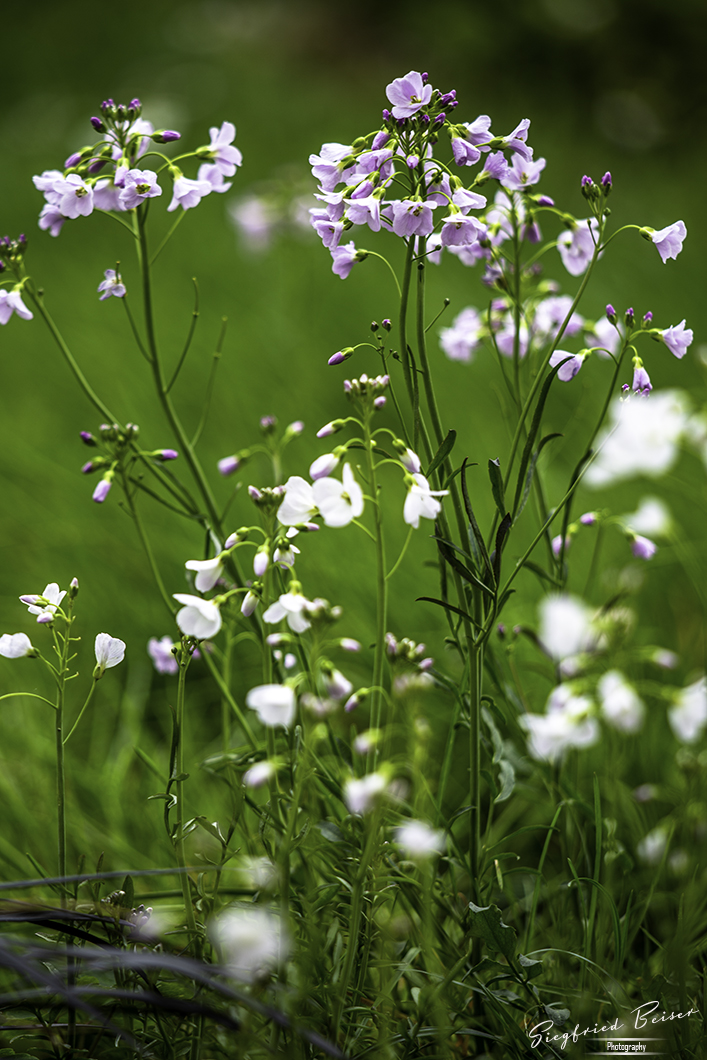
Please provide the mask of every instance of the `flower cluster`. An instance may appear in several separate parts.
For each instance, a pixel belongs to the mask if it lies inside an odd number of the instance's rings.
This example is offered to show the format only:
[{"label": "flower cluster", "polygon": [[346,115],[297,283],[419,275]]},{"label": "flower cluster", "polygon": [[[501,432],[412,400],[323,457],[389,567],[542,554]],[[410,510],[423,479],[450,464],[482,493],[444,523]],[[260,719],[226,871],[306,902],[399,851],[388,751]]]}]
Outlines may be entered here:
[{"label": "flower cluster", "polygon": [[[135,98],[128,106],[108,100],[101,105],[101,116],[91,118],[90,123],[102,139],[68,156],[63,170],[48,170],[33,178],[34,184],[44,195],[46,202],[40,214],[39,227],[57,237],[66,220],[90,215],[93,211],[128,212],[163,194],[158,177],[166,171],[172,181],[172,197],[167,211],[192,208],[212,192],[223,193],[232,186],[224,179],[233,176],[242,162],[241,152],[233,145],[236,130],[231,122],[210,128],[210,143],[178,159],[194,157],[202,161],[195,178],[186,177],[180,167],[153,146],[180,140],[180,134],[173,130],[155,130],[152,124],[141,117],[141,102]],[[154,158],[157,170],[143,167],[146,158]]]}]

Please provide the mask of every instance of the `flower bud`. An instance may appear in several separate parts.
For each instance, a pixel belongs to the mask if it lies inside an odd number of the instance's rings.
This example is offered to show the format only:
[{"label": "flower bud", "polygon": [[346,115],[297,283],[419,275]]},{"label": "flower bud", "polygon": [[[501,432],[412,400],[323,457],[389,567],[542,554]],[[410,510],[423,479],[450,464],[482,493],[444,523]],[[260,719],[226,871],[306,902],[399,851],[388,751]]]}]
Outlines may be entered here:
[{"label": "flower bud", "polygon": [[97,503],[103,503],[107,497],[112,485],[113,472],[108,472],[100,481],[94,490],[92,497],[93,501]]},{"label": "flower bud", "polygon": [[605,310],[606,316],[610,323],[615,324],[617,323],[617,316],[616,312],[614,308],[611,304],[607,304]]},{"label": "flower bud", "polygon": [[90,118],[90,123],[96,132],[100,133],[104,133],[106,131],[106,127],[99,117],[94,116]]},{"label": "flower bud", "polygon": [[381,395],[374,399],[373,405],[375,409],[380,409],[384,407],[387,400],[385,396]]},{"label": "flower bud", "polygon": [[173,449],[163,449],[155,451],[154,455],[161,461],[168,461],[172,460],[177,459],[179,455],[177,451]]},{"label": "flower bud", "polygon": [[633,327],[635,319],[634,316],[634,311],[632,306],[625,311],[624,321],[627,327]]},{"label": "flower bud", "polygon": [[611,174],[608,170],[603,176],[601,180],[601,186],[604,193],[605,197],[609,194],[612,188],[612,179]]},{"label": "flower bud", "polygon": [[389,332],[391,330],[392,326],[391,320],[388,318],[386,318],[382,320],[382,326],[385,330]]},{"label": "flower bud", "polygon": [[653,313],[649,310],[644,316],[642,322],[643,326],[646,327],[652,322],[653,317]]},{"label": "flower bud", "polygon": [[316,436],[319,438],[327,437],[341,430],[345,424],[345,421],[341,419],[336,419],[327,424],[318,431]]},{"label": "flower bud", "polygon": [[79,584],[78,580],[75,576],[71,581],[69,587],[69,598],[73,600],[77,596],[79,589]]},{"label": "flower bud", "polygon": [[179,132],[172,130],[161,130],[151,134],[151,139],[156,143],[162,144],[176,141],[182,138]]},{"label": "flower bud", "polygon": [[259,601],[258,596],[249,590],[245,595],[241,608],[241,613],[246,617],[250,617],[254,612]]},{"label": "flower bud", "polygon": [[84,444],[90,447],[94,447],[98,444],[95,438],[89,431],[80,431],[80,437]]},{"label": "flower bud", "polygon": [[331,356],[327,362],[329,366],[339,365],[351,357],[354,352],[354,348],[350,347],[347,347]]}]

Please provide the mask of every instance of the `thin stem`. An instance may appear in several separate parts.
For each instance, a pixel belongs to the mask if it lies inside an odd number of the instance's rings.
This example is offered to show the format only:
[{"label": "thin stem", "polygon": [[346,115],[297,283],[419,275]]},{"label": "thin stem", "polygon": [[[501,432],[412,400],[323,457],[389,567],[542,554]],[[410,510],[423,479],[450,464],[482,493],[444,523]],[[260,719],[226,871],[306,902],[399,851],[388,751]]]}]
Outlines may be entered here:
[{"label": "thin stem", "polygon": [[124,493],[129,509],[132,518],[159,591],[166,606],[173,618],[175,612],[175,608],[164,584],[150,544],[131,492],[126,473],[121,469]]},{"label": "thin stem", "polygon": [[129,305],[127,294],[123,296],[122,301],[125,308],[129,323],[137,345],[143,357],[151,364],[151,359],[147,351],[144,346],[142,339],[140,335]]},{"label": "thin stem", "polygon": [[180,870],[180,881],[184,903],[187,926],[191,941],[195,941],[197,931],[188,875],[185,870],[186,864],[184,845],[184,730],[185,708],[185,685],[188,662],[182,656],[179,660],[179,671],[177,705],[177,750],[176,755],[177,815],[175,844],[178,864]]},{"label": "thin stem", "polygon": [[[193,448],[196,448],[207,420],[209,410],[215,381],[216,373],[220,360],[227,323],[227,318],[222,318],[222,326],[217,345],[212,358],[212,363],[206,390],[201,418],[191,442]],[[279,483],[280,477],[276,467],[275,472],[275,482]]]},{"label": "thin stem", "polygon": [[88,695],[70,731],[63,740],[64,746],[66,744],[78,726],[84,713],[88,706],[93,696],[97,682],[97,681],[94,677]]},{"label": "thin stem", "polygon": [[192,280],[195,290],[195,302],[190,326],[182,353],[175,368],[171,379],[166,388],[166,393],[170,392],[178,377],[191,345],[196,326],[199,316],[199,289],[197,280],[194,276]]},{"label": "thin stem", "polygon": [[44,697],[40,695],[28,692],[14,692],[12,693],[7,693],[1,696],[0,697],[0,701],[11,698],[22,696],[35,698],[51,706],[53,710],[56,710],[56,705]]},{"label": "thin stem", "polygon": [[150,260],[149,261],[149,266],[152,266],[176,230],[185,215],[185,210],[181,209],[172,225],[165,236]]},{"label": "thin stem", "polygon": [[405,542],[397,560],[386,576],[386,580],[389,580],[393,575],[400,565],[405,555],[411,539],[412,537],[413,527],[410,526]]},{"label": "thin stem", "polygon": [[381,508],[373,454],[375,442],[371,434],[371,411],[366,414],[364,425],[364,434],[369,482],[374,510],[374,520],[376,555],[376,634],[372,683],[373,690],[371,708],[371,715],[374,720],[374,727],[380,730],[382,711],[382,688],[385,647],[385,637],[387,621],[387,604],[388,592],[385,568],[385,549]]},{"label": "thin stem", "polygon": [[246,719],[238,705],[208,652],[204,651],[202,655],[210,672],[218,685],[222,694],[226,699],[235,714],[245,733],[247,739],[250,745],[254,749],[258,748],[258,744],[250,727]]}]

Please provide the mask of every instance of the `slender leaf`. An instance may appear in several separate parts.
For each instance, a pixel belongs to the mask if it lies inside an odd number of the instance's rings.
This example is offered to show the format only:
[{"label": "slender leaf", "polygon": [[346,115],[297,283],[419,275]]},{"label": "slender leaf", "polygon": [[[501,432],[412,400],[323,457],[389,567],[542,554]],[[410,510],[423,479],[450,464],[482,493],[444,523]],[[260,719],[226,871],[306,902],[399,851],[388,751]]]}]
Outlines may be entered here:
[{"label": "slender leaf", "polygon": [[548,442],[563,435],[557,431],[544,437],[541,441],[537,449],[533,454],[529,463],[528,469],[521,499],[517,509],[514,514],[514,521],[518,519],[526,504],[529,496],[534,474],[538,459],[542,450]]},{"label": "slender leaf", "polygon": [[470,501],[466,479],[466,472],[467,460],[465,459],[462,465],[462,469],[461,480],[463,499],[467,516],[469,520],[471,532],[470,539],[475,542],[479,555],[480,559],[485,567],[493,588],[496,585],[493,568],[486,547],[483,537],[476,521]]},{"label": "slender leaf", "polygon": [[450,429],[442,442],[426,472],[425,478],[429,478],[443,463],[451,452],[455,444],[457,435],[456,430]]},{"label": "slender leaf", "polygon": [[512,518],[510,513],[506,513],[499,526],[496,535],[495,548],[493,558],[493,565],[496,584],[500,581],[501,561],[503,549],[508,534],[512,525]]},{"label": "slender leaf", "polygon": [[449,543],[440,538],[436,537],[439,550],[446,561],[464,580],[475,586],[490,596],[494,596],[492,592],[486,584],[468,567],[456,559],[452,550],[449,546]]},{"label": "slender leaf", "polygon": [[539,430],[546,400],[553,380],[559,369],[559,364],[552,368],[545,381],[538,399],[528,435],[521,457],[516,486],[513,509],[513,519],[517,516],[523,485],[535,440]]},{"label": "slender leaf", "polygon": [[416,598],[416,602],[430,602],[436,604],[469,620],[476,625],[472,616],[468,612],[464,611],[449,603],[439,599],[425,596]]},{"label": "slender leaf", "polygon": [[491,483],[493,497],[500,517],[502,520],[506,512],[506,508],[504,492],[503,476],[500,467],[500,461],[497,459],[488,459],[488,470]]}]

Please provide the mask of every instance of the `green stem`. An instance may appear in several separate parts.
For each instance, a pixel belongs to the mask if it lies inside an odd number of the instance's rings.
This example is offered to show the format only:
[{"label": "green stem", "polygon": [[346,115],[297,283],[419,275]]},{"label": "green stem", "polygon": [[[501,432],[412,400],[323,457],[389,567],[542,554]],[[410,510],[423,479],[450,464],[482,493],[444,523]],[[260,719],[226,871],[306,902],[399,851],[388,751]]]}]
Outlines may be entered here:
[{"label": "green stem", "polygon": [[125,472],[121,468],[121,474],[124,494],[142,545],[159,591],[172,618],[175,613],[175,609],[172,600],[167,591],[163,581],[143,525],[133,498]]},{"label": "green stem", "polygon": [[348,944],[333,1015],[333,1040],[338,1041],[342,1015],[357,952],[361,921],[365,884],[368,868],[372,858],[379,827],[380,811],[373,813],[373,819],[369,823],[364,848],[354,882],[351,898]]},{"label": "green stem", "polygon": [[181,871],[179,875],[185,910],[187,927],[190,937],[190,942],[195,942],[197,930],[188,875],[185,870],[186,866],[183,829],[184,823],[184,741],[185,699],[185,685],[188,662],[180,657],[177,702],[177,746],[176,757],[177,815],[175,844],[178,865]]},{"label": "green stem", "polygon": [[94,678],[87,697],[70,731],[63,740],[63,744],[66,744],[78,726],[84,713],[88,706],[93,696],[97,682],[98,681]]},{"label": "green stem", "polygon": [[259,746],[252,731],[246,719],[217,668],[211,656],[207,651],[203,651],[202,656],[212,676],[215,680],[222,694],[229,704],[236,716],[243,729],[250,746],[255,749]]},{"label": "green stem", "polygon": [[382,704],[383,699],[382,690],[388,592],[385,564],[385,548],[383,532],[382,514],[373,453],[375,442],[371,434],[371,414],[369,410],[365,415],[364,432],[368,477],[374,510],[375,543],[376,551],[376,633],[372,684],[373,690],[372,694],[371,713],[376,730],[381,728]]}]

